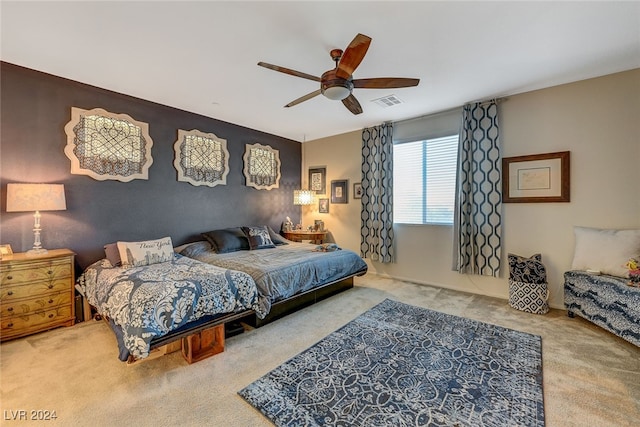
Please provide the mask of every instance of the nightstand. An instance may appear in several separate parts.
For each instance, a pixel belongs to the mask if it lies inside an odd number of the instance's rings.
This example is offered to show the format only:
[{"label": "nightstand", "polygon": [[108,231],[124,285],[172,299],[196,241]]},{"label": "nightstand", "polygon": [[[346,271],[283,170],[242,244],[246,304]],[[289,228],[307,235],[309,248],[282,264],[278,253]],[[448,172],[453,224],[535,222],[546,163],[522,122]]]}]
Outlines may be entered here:
[{"label": "nightstand", "polygon": [[304,240],[310,240],[314,243],[318,244],[322,244],[327,235],[328,231],[311,231],[296,230],[292,231],[283,231],[282,233],[285,238],[295,242],[300,242]]},{"label": "nightstand", "polygon": [[15,253],[0,260],[0,341],[12,339],[61,326],[71,326],[75,323],[74,302],[74,253],[67,249],[56,249],[40,256],[28,256],[24,253]]}]

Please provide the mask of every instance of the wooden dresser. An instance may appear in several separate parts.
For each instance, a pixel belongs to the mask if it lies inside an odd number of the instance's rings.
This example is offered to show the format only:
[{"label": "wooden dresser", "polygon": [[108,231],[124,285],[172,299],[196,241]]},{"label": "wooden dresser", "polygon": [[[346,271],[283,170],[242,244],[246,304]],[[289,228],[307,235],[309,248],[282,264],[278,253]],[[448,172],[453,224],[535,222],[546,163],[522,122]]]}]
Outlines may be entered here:
[{"label": "wooden dresser", "polygon": [[0,341],[21,337],[60,326],[71,326],[75,323],[74,304],[74,253],[67,249],[54,249],[43,255],[35,256],[28,256],[23,252],[4,257],[0,262],[0,318],[1,322]]}]

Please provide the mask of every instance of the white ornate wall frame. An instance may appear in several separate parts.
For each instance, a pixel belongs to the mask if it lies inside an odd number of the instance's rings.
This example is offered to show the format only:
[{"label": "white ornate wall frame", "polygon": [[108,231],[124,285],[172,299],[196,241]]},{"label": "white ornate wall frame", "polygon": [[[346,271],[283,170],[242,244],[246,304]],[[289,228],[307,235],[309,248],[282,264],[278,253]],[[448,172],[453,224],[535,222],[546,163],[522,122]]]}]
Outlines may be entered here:
[{"label": "white ornate wall frame", "polygon": [[71,161],[71,174],[87,175],[97,180],[115,180],[126,182],[136,179],[148,179],[148,170],[152,163],[151,149],[153,142],[149,134],[147,123],[137,121],[125,114],[114,114],[99,108],[88,110],[72,107],[71,112],[71,121],[66,124],[64,129],[67,136],[67,144],[64,150],[65,154]]},{"label": "white ornate wall frame", "polygon": [[219,185],[226,185],[226,179],[229,172],[229,154],[226,140],[222,139],[211,133],[204,133],[198,130],[187,131],[178,129],[178,138],[174,145],[175,156],[174,165],[178,173],[178,181],[188,182],[195,186],[205,185],[212,187]]},{"label": "white ornate wall frame", "polygon": [[269,146],[258,144],[246,144],[245,153],[243,157],[244,163],[244,174],[247,186],[255,188],[259,190],[270,190],[274,188],[279,188],[279,183],[281,175],[281,163],[279,157],[279,151]]}]

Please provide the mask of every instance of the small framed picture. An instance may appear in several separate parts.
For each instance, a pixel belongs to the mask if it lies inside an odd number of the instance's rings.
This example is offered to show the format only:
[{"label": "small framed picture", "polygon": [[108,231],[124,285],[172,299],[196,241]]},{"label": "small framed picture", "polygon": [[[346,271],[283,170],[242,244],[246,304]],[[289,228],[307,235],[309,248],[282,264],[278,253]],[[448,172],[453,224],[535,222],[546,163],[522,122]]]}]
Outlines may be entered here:
[{"label": "small framed picture", "polygon": [[362,187],[361,183],[354,183],[353,186],[353,198],[356,199],[361,199],[362,197]]},{"label": "small framed picture", "polygon": [[4,244],[6,245],[0,245],[0,259],[3,257],[13,255],[13,252],[11,246],[8,244]]},{"label": "small framed picture", "polygon": [[326,167],[316,167],[308,169],[309,190],[315,191],[316,194],[326,194]]},{"label": "small framed picture", "polygon": [[323,198],[319,199],[319,213],[329,213],[329,199],[327,198]]},{"label": "small framed picture", "polygon": [[331,203],[344,204],[348,203],[348,180],[332,180],[331,183]]}]

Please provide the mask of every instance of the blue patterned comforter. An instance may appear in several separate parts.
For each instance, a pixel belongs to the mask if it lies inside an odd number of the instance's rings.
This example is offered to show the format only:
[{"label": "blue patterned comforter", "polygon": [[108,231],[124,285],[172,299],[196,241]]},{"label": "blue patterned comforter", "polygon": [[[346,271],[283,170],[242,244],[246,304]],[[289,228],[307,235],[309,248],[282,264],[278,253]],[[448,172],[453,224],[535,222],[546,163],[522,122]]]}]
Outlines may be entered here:
[{"label": "blue patterned comforter", "polygon": [[[254,281],[248,274],[210,265],[176,254],[173,261],[126,269],[112,266],[107,260],[98,261],[89,266],[79,278],[78,283],[89,303],[95,307],[101,315],[106,316],[122,331],[122,345],[136,358],[148,357],[151,341],[204,316],[236,312],[252,308],[261,319],[268,313],[268,304],[265,298],[259,295]],[[120,350],[120,358],[126,361],[126,352]]]},{"label": "blue patterned comforter", "polygon": [[329,252],[319,252],[313,251],[317,246],[306,243],[291,243],[273,248],[254,250],[244,250],[220,254],[216,253],[207,242],[194,242],[191,248],[185,248],[182,253],[200,261],[224,268],[246,272],[254,279],[261,295],[266,296],[270,302],[275,302],[314,288],[355,275],[362,275],[366,273],[367,266],[363,259],[354,252],[346,249]]}]

